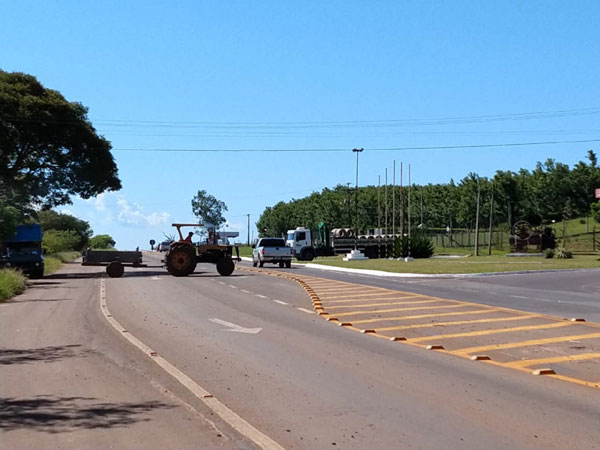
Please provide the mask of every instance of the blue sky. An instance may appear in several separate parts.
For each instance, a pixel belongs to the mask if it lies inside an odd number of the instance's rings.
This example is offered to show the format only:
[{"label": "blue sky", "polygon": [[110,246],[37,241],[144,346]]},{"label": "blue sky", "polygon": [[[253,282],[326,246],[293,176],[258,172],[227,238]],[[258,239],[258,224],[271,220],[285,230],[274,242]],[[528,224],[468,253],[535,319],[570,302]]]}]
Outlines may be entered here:
[{"label": "blue sky", "polygon": [[[189,201],[202,188],[228,204],[228,230],[238,231],[245,242],[248,212],[253,224],[265,207],[341,183],[354,182],[355,161],[351,148],[364,147],[360,162],[360,184],[375,184],[387,167],[391,183],[392,160],[411,164],[414,183],[436,183],[459,179],[471,171],[489,177],[497,170],[533,168],[537,161],[553,158],[569,164],[582,160],[589,148],[598,149],[598,142],[510,147],[375,151],[382,148],[429,147],[600,139],[600,85],[598,81],[600,4],[596,1],[494,2],[466,1],[336,1],[332,2],[148,1],[34,1],[4,2],[0,8],[0,69],[33,74],[44,84],[89,107],[89,117],[99,132],[112,142],[123,190],[86,201],[76,199],[61,209],[89,221],[96,233],[113,235],[119,248],[147,247],[149,239],[161,240],[163,233],[172,234],[171,222],[194,220]],[[131,149],[343,149],[347,152],[150,152]],[[491,119],[439,120],[503,115]]]}]

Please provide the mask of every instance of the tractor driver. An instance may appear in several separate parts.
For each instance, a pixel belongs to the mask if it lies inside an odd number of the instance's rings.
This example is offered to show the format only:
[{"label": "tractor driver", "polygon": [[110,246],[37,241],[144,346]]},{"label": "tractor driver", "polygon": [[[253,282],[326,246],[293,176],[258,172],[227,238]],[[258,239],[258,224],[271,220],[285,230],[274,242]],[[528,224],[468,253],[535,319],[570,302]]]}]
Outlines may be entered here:
[{"label": "tractor driver", "polygon": [[188,236],[184,239],[184,241],[190,243],[191,245],[192,241],[192,238],[194,233],[193,232],[189,232]]}]

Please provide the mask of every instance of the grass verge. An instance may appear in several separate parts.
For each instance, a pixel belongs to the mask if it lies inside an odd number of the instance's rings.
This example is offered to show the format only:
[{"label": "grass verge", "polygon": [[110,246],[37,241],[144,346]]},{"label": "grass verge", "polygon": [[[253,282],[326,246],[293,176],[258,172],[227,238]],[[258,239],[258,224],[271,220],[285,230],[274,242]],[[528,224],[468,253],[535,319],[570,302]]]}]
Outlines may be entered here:
[{"label": "grass verge", "polygon": [[72,261],[76,259],[81,256],[80,252],[73,251],[69,252],[62,252],[44,256],[44,274],[45,276],[55,272],[60,268],[61,264]]},{"label": "grass verge", "polygon": [[312,263],[359,269],[376,270],[400,273],[445,274],[480,273],[569,269],[600,268],[600,260],[597,255],[583,255],[570,259],[547,259],[543,257],[525,257],[513,258],[492,255],[476,257],[472,256],[454,259],[419,259],[409,262],[390,260],[375,259],[363,261],[342,261],[342,256],[321,258],[315,259]]},{"label": "grass verge", "polygon": [[2,301],[12,297],[18,294],[24,290],[26,285],[26,277],[20,272],[16,270],[12,269],[0,269],[0,301]]}]

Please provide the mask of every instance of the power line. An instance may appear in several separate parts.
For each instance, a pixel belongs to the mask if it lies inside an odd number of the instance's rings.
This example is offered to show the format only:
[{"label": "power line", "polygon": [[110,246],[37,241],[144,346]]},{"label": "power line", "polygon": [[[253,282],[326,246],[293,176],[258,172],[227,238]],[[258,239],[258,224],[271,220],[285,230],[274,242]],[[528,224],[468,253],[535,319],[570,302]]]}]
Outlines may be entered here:
[{"label": "power line", "polygon": [[[128,152],[162,152],[173,153],[180,152],[203,153],[257,153],[270,152],[274,153],[309,152],[323,153],[342,152],[348,152],[350,148],[315,148],[293,149],[266,149],[262,148],[248,149],[194,149],[190,148],[186,149],[168,148],[114,148],[113,151]],[[486,148],[511,147],[568,144],[591,143],[600,142],[600,139],[589,139],[585,140],[546,141],[536,142],[527,142],[505,143],[483,144],[450,145],[442,146],[425,146],[403,147],[373,148],[368,148],[369,152],[378,151],[397,151],[420,150],[454,150],[463,149]]]}]

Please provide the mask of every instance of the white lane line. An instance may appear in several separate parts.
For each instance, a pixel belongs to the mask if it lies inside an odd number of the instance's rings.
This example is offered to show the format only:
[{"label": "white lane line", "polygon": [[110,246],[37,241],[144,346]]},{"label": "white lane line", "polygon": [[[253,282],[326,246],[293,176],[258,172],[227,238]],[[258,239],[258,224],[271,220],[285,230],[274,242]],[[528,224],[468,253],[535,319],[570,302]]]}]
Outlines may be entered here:
[{"label": "white lane line", "polygon": [[154,276],[150,279],[155,280],[159,280],[159,277],[158,276]]},{"label": "white lane line", "polygon": [[260,328],[246,328],[236,324],[229,322],[217,318],[213,318],[208,320],[211,322],[222,325],[228,328],[230,331],[251,334],[256,334],[263,330]]},{"label": "white lane line", "polygon": [[255,296],[261,298],[266,299],[269,297],[259,294],[254,294]]},{"label": "white lane line", "polygon": [[527,299],[529,298],[524,296],[510,295],[511,297],[516,298],[523,299]]},{"label": "white lane line", "polygon": [[234,429],[244,436],[251,440],[261,448],[268,450],[284,450],[284,448],[272,439],[258,430],[214,397],[206,390],[162,357],[157,354],[153,349],[147,346],[122,327],[122,326],[110,313],[108,309],[105,291],[105,280],[101,278],[100,289],[100,305],[102,313],[106,319],[122,336],[152,359],[157,364],[178,381],[212,410]]},{"label": "white lane line", "polygon": [[253,293],[247,290],[241,289],[240,291],[244,293],[251,294]]},{"label": "white lane line", "polygon": [[313,314],[316,312],[303,308],[296,308],[298,310],[309,314]]},{"label": "white lane line", "polygon": [[220,284],[224,285],[227,283],[220,281],[217,282]]},{"label": "white lane line", "polygon": [[289,305],[289,303],[279,300],[272,300],[276,303],[283,305]]},{"label": "white lane line", "polygon": [[229,285],[227,286],[234,289],[238,289],[237,286],[231,285]]}]

